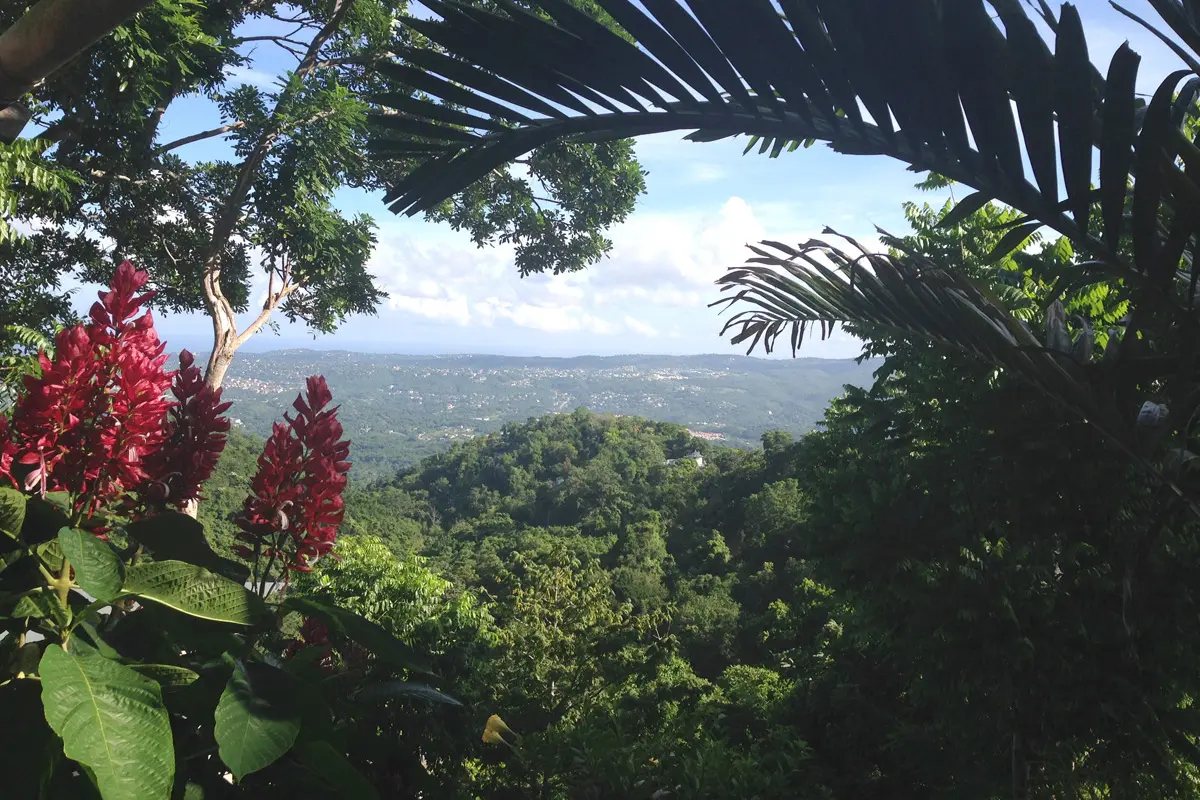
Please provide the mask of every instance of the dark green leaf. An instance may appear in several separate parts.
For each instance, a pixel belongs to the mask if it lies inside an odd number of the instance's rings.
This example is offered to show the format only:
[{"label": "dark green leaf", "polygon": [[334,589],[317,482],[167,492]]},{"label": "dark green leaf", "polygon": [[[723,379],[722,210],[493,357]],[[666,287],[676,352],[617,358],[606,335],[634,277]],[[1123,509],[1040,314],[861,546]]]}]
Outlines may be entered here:
[{"label": "dark green leaf", "polygon": [[38,544],[55,540],[59,530],[70,525],[70,520],[67,512],[57,498],[53,498],[54,493],[50,493],[44,498],[33,496],[27,498],[25,519],[22,531],[22,539],[31,544]]},{"label": "dark green leaf", "polygon": [[214,733],[222,760],[238,780],[273,763],[291,748],[300,730],[301,714],[298,698],[291,696],[296,686],[294,679],[282,670],[261,663],[250,662],[237,664],[216,707]]},{"label": "dark green leaf", "polygon": [[378,625],[358,615],[343,609],[332,607],[311,599],[298,597],[289,597],[283,602],[283,607],[321,620],[334,632],[350,639],[372,651],[377,657],[394,665],[419,672],[428,673],[432,671],[427,659]]},{"label": "dark green leaf", "polygon": [[357,701],[369,703],[381,702],[394,698],[411,699],[462,707],[462,703],[456,699],[433,688],[425,685],[402,681],[386,681],[362,687],[354,696]]},{"label": "dark green leaf", "polygon": [[26,514],[26,496],[14,489],[0,486],[0,533],[14,539],[19,539],[22,530]]},{"label": "dark green leaf", "polygon": [[1100,184],[1105,244],[1115,252],[1119,244],[1129,181],[1129,174],[1133,161],[1133,146],[1135,135],[1136,81],[1140,57],[1130,49],[1126,41],[1114,54],[1108,72],[1104,104],[1100,152]]},{"label": "dark green leaf", "polygon": [[64,526],[59,532],[58,541],[64,555],[74,568],[76,582],[82,590],[96,599],[107,602],[116,598],[120,592],[124,581],[125,567],[118,555],[111,545],[88,532]]},{"label": "dark green leaf", "polygon": [[48,785],[53,774],[55,763],[61,755],[61,745],[46,721],[42,705],[40,684],[32,679],[12,680],[0,689],[0,730],[0,772],[3,776],[3,796],[15,798],[39,798]]},{"label": "dark green leaf", "polygon": [[63,606],[55,592],[46,588],[40,588],[19,599],[13,609],[12,616],[16,618],[47,618],[53,621],[58,628],[65,628],[70,624],[72,615],[69,609]]},{"label": "dark green leaf", "polygon": [[199,677],[198,673],[186,668],[171,665],[157,664],[135,664],[130,667],[143,675],[155,681],[162,686],[186,686],[195,682]]},{"label": "dark green leaf", "polygon": [[1014,228],[1006,233],[988,255],[986,261],[991,264],[1000,260],[1022,246],[1030,236],[1044,225],[1039,221],[1033,221]]},{"label": "dark green leaf", "polygon": [[68,653],[57,645],[49,645],[39,666],[46,719],[62,739],[66,755],[90,769],[105,800],[152,800],[170,797],[175,768],[171,728],[158,685],[128,667],[96,655],[79,656]]},{"label": "dark green leaf", "polygon": [[147,599],[199,618],[248,626],[262,620],[265,614],[265,608],[260,598],[241,585],[201,567],[179,561],[163,561],[136,565],[128,570],[124,588],[125,593]]},{"label": "dark green leaf", "polygon": [[248,566],[221,556],[214,552],[206,539],[203,525],[194,518],[180,512],[166,512],[130,523],[125,529],[128,534],[151,550],[160,559],[182,561],[199,566],[243,584],[251,576]]},{"label": "dark green leaf", "polygon": [[[1190,73],[1180,69],[1164,79],[1156,91],[1147,109],[1137,144],[1136,173],[1132,206],[1131,230],[1135,262],[1139,270],[1145,273],[1156,263],[1160,263],[1157,257],[1161,247],[1158,229],[1161,202],[1166,185],[1163,167],[1174,168],[1166,161],[1165,154],[1170,135],[1170,112],[1176,84]],[[1169,152],[1174,153],[1176,149],[1171,145]]]},{"label": "dark green leaf", "polygon": [[1093,131],[1095,115],[1092,85],[1093,68],[1089,60],[1087,44],[1079,14],[1074,6],[1068,3],[1063,6],[1056,37],[1055,67],[1056,113],[1058,124],[1061,163],[1065,188],[1076,223],[1086,235],[1089,226],[1092,165]]},{"label": "dark green leaf", "polygon": [[956,204],[938,223],[939,227],[953,227],[961,223],[984,207],[993,199],[985,192],[975,192],[965,197]]},{"label": "dark green leaf", "polygon": [[348,800],[370,800],[379,796],[376,790],[366,779],[345,757],[326,741],[305,741],[296,745],[295,754],[302,765],[325,782],[330,789]]}]

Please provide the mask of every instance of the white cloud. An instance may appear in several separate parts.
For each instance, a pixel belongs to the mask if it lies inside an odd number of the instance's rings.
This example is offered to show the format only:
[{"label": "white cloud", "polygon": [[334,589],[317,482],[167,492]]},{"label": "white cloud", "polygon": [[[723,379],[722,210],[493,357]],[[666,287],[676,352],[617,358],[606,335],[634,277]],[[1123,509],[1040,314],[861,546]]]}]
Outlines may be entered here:
[{"label": "white cloud", "polygon": [[647,337],[657,337],[659,332],[655,327],[632,317],[626,316],[623,321],[629,329],[638,334]]},{"label": "white cloud", "polygon": [[406,295],[392,295],[388,301],[389,308],[409,312],[428,319],[452,322],[463,327],[471,323],[471,314],[465,297],[454,290],[448,290],[445,297],[412,296]]},{"label": "white cloud", "polygon": [[710,350],[724,349],[715,336],[720,321],[707,305],[721,296],[714,281],[750,256],[744,245],[767,238],[799,243],[811,237],[811,232],[790,231],[778,224],[788,216],[772,206],[766,210],[776,224],[766,225],[755,207],[740,197],[729,197],[705,208],[674,211],[640,211],[610,233],[614,246],[610,256],[583,272],[518,278],[512,246],[479,250],[467,238],[444,227],[407,221],[383,221],[371,269],[390,296],[387,306],[398,317],[383,322],[390,329],[403,330],[403,316],[457,328],[487,329],[486,341],[499,342],[539,334],[550,344],[569,341],[590,342],[589,348],[619,347],[653,338],[666,341],[711,341]]}]

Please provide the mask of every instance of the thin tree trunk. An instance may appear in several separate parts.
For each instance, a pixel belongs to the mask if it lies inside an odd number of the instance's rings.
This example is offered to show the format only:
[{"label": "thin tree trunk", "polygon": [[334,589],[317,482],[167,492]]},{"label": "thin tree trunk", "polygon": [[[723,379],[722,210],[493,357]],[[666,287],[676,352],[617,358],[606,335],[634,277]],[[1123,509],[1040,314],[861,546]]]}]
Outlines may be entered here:
[{"label": "thin tree trunk", "polygon": [[[41,0],[0,36],[0,109],[16,102],[54,71],[97,41],[139,10],[150,4],[151,0]],[[2,132],[10,142],[21,129],[11,124]]]},{"label": "thin tree trunk", "polygon": [[236,317],[232,305],[223,293],[220,284],[222,254],[233,233],[249,192],[270,150],[283,131],[284,112],[307,75],[317,68],[319,54],[324,45],[342,23],[355,0],[336,0],[332,14],[327,22],[311,41],[305,54],[279,98],[256,143],[239,168],[237,181],[216,219],[211,240],[205,254],[203,286],[206,307],[213,324],[213,347],[204,378],[210,387],[217,388],[221,386],[238,347],[267,321],[273,308],[286,296],[281,290],[277,300],[269,293],[263,312],[242,336],[238,335]]}]

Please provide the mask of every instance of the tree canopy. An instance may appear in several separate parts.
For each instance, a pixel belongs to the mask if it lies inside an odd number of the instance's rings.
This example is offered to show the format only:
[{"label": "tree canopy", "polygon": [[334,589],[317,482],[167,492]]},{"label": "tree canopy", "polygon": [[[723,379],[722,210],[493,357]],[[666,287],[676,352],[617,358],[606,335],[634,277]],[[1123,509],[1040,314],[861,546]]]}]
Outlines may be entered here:
[{"label": "tree canopy", "polygon": [[[397,124],[395,116],[369,114],[371,98],[387,97],[393,103],[417,102],[420,70],[406,61],[374,70],[399,44],[412,45],[421,58],[446,58],[432,42],[397,25],[408,4],[391,0],[345,0],[332,4],[162,1],[152,5],[34,90],[30,98],[36,139],[11,145],[3,170],[33,160],[18,177],[32,184],[48,171],[71,179],[51,204],[26,194],[4,216],[32,231],[0,243],[0,270],[33,274],[49,288],[64,275],[104,283],[120,260],[131,260],[150,271],[157,306],[170,312],[205,311],[214,321],[214,344],[208,380],[219,386],[236,349],[279,315],[322,333],[332,331],[351,314],[372,314],[384,295],[367,266],[377,238],[371,218],[340,212],[333,197],[343,187],[376,191],[409,167],[413,153],[397,151],[372,162],[361,157],[369,143]],[[594,144],[555,144],[531,154],[522,173],[501,169],[429,211],[429,218],[468,232],[479,245],[514,243],[520,274],[580,269],[597,261],[611,247],[603,232],[629,212],[645,184],[629,141]],[[162,134],[164,118],[178,118],[206,108],[210,127],[168,140]],[[224,144],[197,158],[197,143],[217,138]],[[12,23],[22,12],[14,7],[0,16],[0,26]],[[238,318],[251,309],[257,313],[248,323]]]}]

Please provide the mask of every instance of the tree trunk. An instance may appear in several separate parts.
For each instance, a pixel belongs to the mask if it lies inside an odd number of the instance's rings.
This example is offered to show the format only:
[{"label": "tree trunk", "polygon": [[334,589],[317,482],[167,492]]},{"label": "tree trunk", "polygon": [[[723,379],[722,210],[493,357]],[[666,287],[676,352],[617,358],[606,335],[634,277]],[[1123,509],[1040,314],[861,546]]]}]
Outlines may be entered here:
[{"label": "tree trunk", "polygon": [[[14,103],[62,65],[97,41],[139,10],[150,4],[151,0],[41,0],[14,24],[0,35],[0,110]],[[8,141],[14,140],[21,129],[9,124],[2,133]]]},{"label": "tree trunk", "polygon": [[236,324],[235,318],[223,308],[210,309],[213,325],[213,346],[206,369],[205,378],[207,385],[215,389],[222,387],[228,369],[232,363],[238,346]]}]

